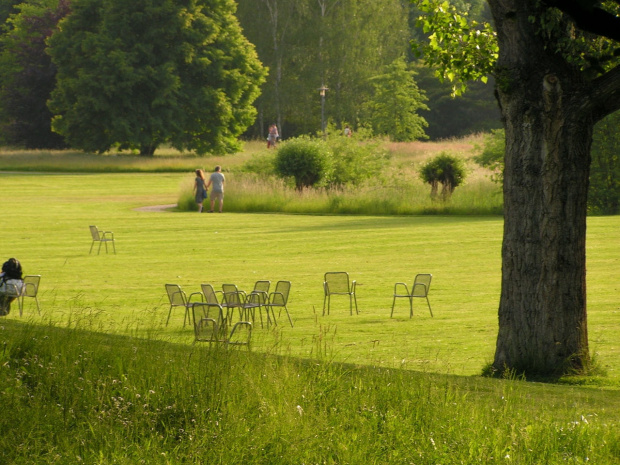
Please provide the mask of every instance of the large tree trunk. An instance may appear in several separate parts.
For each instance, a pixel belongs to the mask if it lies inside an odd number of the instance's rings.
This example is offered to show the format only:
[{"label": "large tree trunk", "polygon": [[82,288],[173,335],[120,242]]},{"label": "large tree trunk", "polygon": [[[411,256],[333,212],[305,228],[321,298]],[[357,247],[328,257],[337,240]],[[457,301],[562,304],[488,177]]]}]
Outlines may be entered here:
[{"label": "large tree trunk", "polygon": [[499,311],[499,330],[493,367],[499,371],[512,370],[530,375],[556,375],[565,373],[571,368],[582,370],[589,362],[587,330],[585,242],[586,232],[586,206],[591,142],[594,120],[587,104],[586,84],[580,80],[580,74],[547,49],[528,17],[532,12],[532,2],[525,0],[491,1],[501,53],[497,63],[497,94],[506,128],[506,151],[504,181],[505,222],[502,255],[502,284]]}]

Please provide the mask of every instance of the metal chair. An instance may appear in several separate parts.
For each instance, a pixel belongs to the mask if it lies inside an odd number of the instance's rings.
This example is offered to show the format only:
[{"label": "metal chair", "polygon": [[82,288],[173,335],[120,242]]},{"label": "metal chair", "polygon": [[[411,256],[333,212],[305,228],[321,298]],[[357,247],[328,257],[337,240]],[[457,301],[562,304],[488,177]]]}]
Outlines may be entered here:
[{"label": "metal chair", "polygon": [[222,284],[222,290],[225,304],[232,318],[232,313],[234,313],[234,309],[238,309],[239,313],[239,319],[244,321],[246,314],[245,310],[246,295],[245,291],[239,290],[235,284]]},{"label": "metal chair", "polygon": [[103,231],[99,230],[95,225],[89,226],[91,232],[92,238],[91,248],[90,249],[89,254],[91,254],[95,242],[99,242],[98,254],[100,253],[101,245],[105,243],[106,253],[108,253],[108,248],[107,243],[111,242],[113,246],[114,254],[116,254],[115,246],[114,233],[110,231]]},{"label": "metal chair", "polygon": [[245,345],[249,348],[251,339],[252,327],[252,322],[241,321],[234,324],[229,334],[228,331],[228,321],[224,315],[224,311],[222,305],[203,302],[196,302],[192,304],[192,316],[194,324],[195,342],[224,343],[227,345]]},{"label": "metal chair", "polygon": [[23,285],[20,297],[19,308],[20,312],[20,316],[22,316],[24,305],[24,298],[27,297],[34,298],[37,306],[37,310],[40,316],[40,309],[39,302],[37,297],[39,285],[41,277],[40,275],[28,275],[23,278]]},{"label": "metal chair", "polygon": [[[268,294],[271,282],[267,280],[260,280],[255,282],[254,288],[245,298],[244,308],[247,313],[252,315],[252,319],[254,322],[256,309],[258,309],[262,329],[263,325],[262,312],[262,307],[266,306],[269,299],[269,294]],[[269,324],[269,315],[267,312],[268,322]]]},{"label": "metal chair", "polygon": [[[226,318],[230,319],[231,315],[228,312],[228,308],[226,303],[224,299],[223,291],[216,291],[211,284],[207,283],[203,283],[201,286],[202,293],[204,297],[204,302],[213,305],[219,305],[227,311]],[[222,297],[218,297],[219,294]]]},{"label": "metal chair", "polygon": [[415,278],[410,292],[406,284],[401,282],[395,284],[394,291],[392,308],[391,313],[391,318],[393,315],[395,304],[397,298],[408,298],[410,305],[410,318],[413,318],[413,298],[425,298],[427,302],[431,317],[433,317],[432,311],[428,297],[432,278],[432,274],[417,274]]},{"label": "metal chair", "polygon": [[173,307],[182,307],[185,309],[184,322],[184,328],[190,316],[190,309],[192,306],[191,298],[195,295],[201,296],[202,301],[202,293],[192,293],[189,298],[179,285],[173,284],[166,284],[165,286],[168,297],[169,298],[170,306],[169,312],[166,324],[167,327],[171,314]]},{"label": "metal chair", "polygon": [[288,310],[287,305],[289,295],[291,286],[291,281],[278,281],[274,292],[270,293],[268,300],[265,306],[267,311],[267,320],[269,325],[270,320],[269,311],[273,314],[274,325],[278,325],[275,316],[274,307],[280,308],[279,315],[280,317],[281,315],[282,308],[284,308],[288,317],[291,327],[293,327],[293,323]]},{"label": "metal chair", "polygon": [[350,313],[352,316],[353,301],[355,304],[356,314],[359,314],[355,292],[356,286],[356,281],[354,280],[350,281],[349,276],[347,272],[326,272],[324,278],[324,282],[323,284],[325,296],[324,295],[323,315],[325,315],[326,304],[327,302],[327,315],[330,311],[331,295],[348,295],[350,302]]}]

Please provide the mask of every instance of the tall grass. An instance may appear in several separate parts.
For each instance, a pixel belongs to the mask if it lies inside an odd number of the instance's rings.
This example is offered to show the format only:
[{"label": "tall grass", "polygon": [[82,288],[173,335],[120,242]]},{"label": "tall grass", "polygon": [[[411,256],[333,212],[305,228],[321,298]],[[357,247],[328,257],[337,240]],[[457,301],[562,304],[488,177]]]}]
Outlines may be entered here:
[{"label": "tall grass", "polygon": [[[380,184],[323,189],[305,189],[301,192],[296,190],[284,181],[271,176],[262,176],[246,173],[227,173],[225,209],[232,212],[272,212],[314,214],[410,215],[434,214],[479,215],[501,215],[503,211],[503,200],[499,188],[486,179],[479,179],[457,188],[451,198],[445,202],[432,200],[430,196],[430,188],[417,179],[395,182],[391,185]],[[188,178],[177,202],[179,209],[186,211],[196,210],[193,193],[193,178]]]},{"label": "tall grass", "polygon": [[618,463],[620,456],[619,393],[530,385],[508,380],[502,381],[416,373],[398,369],[368,368],[330,362],[319,346],[315,360],[294,359],[276,351],[264,354],[205,345],[187,346],[49,326],[38,327],[8,321],[0,327],[0,387],[3,413],[0,419],[0,463],[174,464],[183,463],[257,464],[508,464]]}]

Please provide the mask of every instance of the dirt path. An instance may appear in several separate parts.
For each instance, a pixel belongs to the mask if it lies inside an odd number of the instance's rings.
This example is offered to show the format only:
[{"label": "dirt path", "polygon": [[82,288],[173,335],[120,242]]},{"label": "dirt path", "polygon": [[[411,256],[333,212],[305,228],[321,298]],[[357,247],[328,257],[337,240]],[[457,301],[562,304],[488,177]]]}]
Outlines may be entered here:
[{"label": "dirt path", "polygon": [[146,206],[133,209],[136,211],[151,212],[165,212],[177,207],[177,204],[169,204],[165,205],[162,205]]}]

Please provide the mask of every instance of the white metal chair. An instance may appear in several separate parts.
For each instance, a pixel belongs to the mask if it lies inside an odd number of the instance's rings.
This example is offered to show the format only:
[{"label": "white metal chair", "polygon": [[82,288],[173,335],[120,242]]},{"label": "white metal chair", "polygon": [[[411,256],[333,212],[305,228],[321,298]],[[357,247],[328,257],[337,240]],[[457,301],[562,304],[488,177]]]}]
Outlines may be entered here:
[{"label": "white metal chair", "polygon": [[393,315],[395,304],[397,298],[405,298],[409,299],[410,307],[410,318],[413,318],[413,298],[425,298],[427,302],[431,317],[433,317],[432,311],[428,297],[432,278],[432,274],[417,274],[412,285],[411,292],[405,283],[396,283],[394,288],[393,303],[391,313],[391,318]]},{"label": "white metal chair", "polygon": [[356,286],[356,281],[354,280],[350,281],[349,276],[347,272],[329,272],[325,273],[323,286],[325,295],[324,298],[323,315],[325,315],[326,305],[327,302],[327,315],[330,311],[331,295],[348,295],[350,302],[350,313],[352,316],[353,301],[355,304],[356,314],[359,314],[355,292]]},{"label": "white metal chair", "polygon": [[93,247],[96,242],[99,242],[98,254],[100,253],[101,245],[105,243],[106,253],[108,253],[108,242],[112,243],[114,254],[116,254],[115,245],[114,233],[110,231],[103,231],[99,230],[95,225],[89,226],[92,237],[92,241],[89,253],[91,255]]}]

